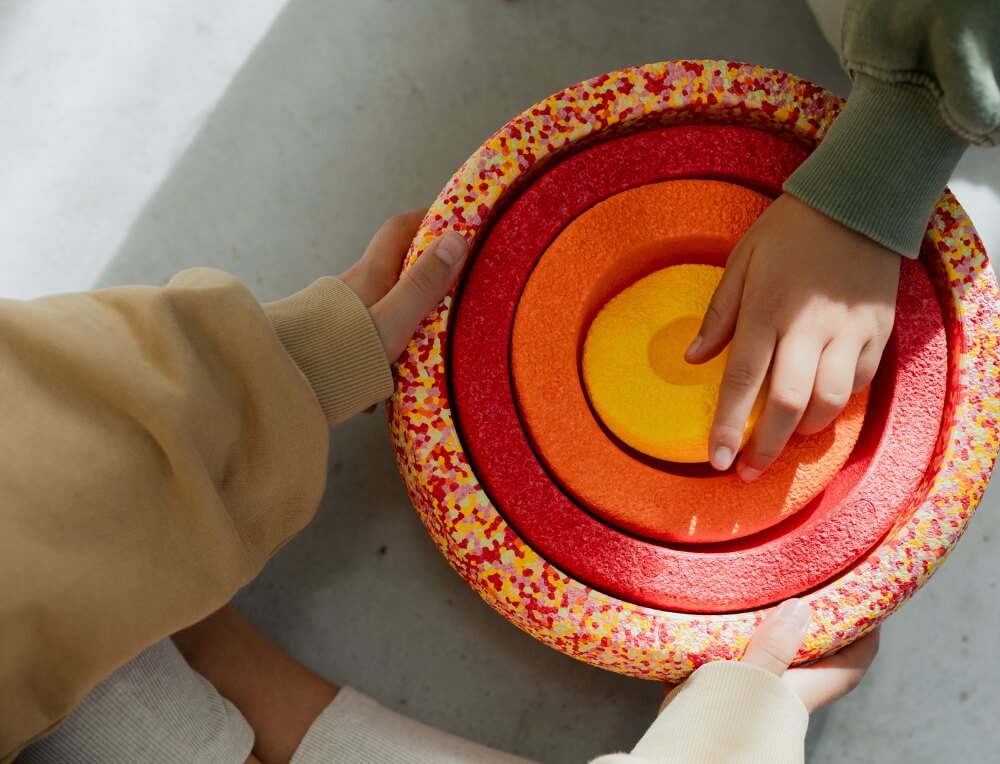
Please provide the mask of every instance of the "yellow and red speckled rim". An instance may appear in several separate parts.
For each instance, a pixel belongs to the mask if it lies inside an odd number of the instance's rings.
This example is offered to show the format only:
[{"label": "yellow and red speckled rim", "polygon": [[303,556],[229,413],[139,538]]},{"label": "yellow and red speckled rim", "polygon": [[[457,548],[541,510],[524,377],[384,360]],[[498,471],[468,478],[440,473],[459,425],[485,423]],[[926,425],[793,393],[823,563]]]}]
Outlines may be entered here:
[{"label": "yellow and red speckled rim", "polygon": [[[705,661],[737,657],[767,609],[734,614],[698,616],[657,610],[616,599],[575,580],[544,560],[517,535],[483,491],[460,442],[450,406],[445,362],[451,299],[450,295],[421,325],[396,368],[396,388],[388,412],[398,465],[411,498],[436,545],[468,584],[508,620],[549,646],[593,665],[636,676],[678,682]],[[812,661],[853,641],[887,617],[925,583],[961,536],[986,488],[996,458],[1000,381],[995,357],[1000,325],[1000,291],[978,235],[957,201],[946,190],[926,232],[922,256],[939,294],[949,335],[949,391],[937,448],[923,485],[881,544],[834,581],[807,595],[814,616],[797,662]],[[843,104],[837,96],[787,73],[734,62],[677,61],[624,69],[564,89],[512,119],[465,162],[431,207],[409,251],[404,268],[412,264],[435,238],[448,229],[461,232],[474,247],[498,202],[557,155],[603,137],[645,127],[697,122],[724,122],[769,130],[808,147],[820,141]]]}]

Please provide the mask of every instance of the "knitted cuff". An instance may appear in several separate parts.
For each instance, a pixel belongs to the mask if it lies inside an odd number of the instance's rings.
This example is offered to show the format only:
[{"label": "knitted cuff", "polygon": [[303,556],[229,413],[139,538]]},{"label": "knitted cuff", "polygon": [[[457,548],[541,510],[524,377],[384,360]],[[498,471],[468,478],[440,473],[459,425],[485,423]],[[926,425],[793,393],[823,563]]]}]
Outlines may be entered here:
[{"label": "knitted cuff", "polygon": [[350,688],[342,688],[335,699],[314,721],[292,758],[291,764],[532,764],[528,760],[494,750],[440,731],[392,712],[366,696]]},{"label": "knitted cuff", "polygon": [[344,282],[332,277],[324,277],[293,296],[262,306],[282,344],[312,386],[331,428],[371,405],[389,397],[393,390],[392,374],[379,336],[368,311],[358,297]]},{"label": "knitted cuff", "polygon": [[817,210],[906,257],[915,258],[935,205],[968,143],[949,128],[942,117],[933,94],[923,85],[903,82],[889,83],[858,73],[847,103],[816,150],[786,181],[783,190]]},{"label": "knitted cuff", "polygon": [[241,713],[206,680],[188,665],[170,639],[164,639],[145,650],[97,685],[80,705],[52,733],[25,749],[17,759],[17,764],[78,764],[82,762],[101,762],[105,764],[135,764],[139,762],[157,762],[163,764],[242,764],[250,754],[254,743],[254,733]]}]

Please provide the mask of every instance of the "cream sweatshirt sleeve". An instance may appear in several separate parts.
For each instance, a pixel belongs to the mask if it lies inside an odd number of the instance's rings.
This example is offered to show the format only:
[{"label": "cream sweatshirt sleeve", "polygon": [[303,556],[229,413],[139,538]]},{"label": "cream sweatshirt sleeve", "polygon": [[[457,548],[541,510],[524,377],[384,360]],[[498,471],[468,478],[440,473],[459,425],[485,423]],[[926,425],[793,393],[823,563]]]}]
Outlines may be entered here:
[{"label": "cream sweatshirt sleeve", "polygon": [[0,416],[4,430],[0,448],[0,762],[10,761],[19,749],[57,724],[101,679],[155,641],[197,621],[217,609],[258,572],[270,555],[310,520],[325,487],[328,428],[392,393],[392,378],[379,338],[364,305],[344,283],[327,277],[288,299],[262,307],[236,279],[217,271],[198,269],[181,273],[164,288],[124,287],[87,294],[60,295],[28,302],[0,301]]},{"label": "cream sweatshirt sleeve", "polygon": [[763,669],[734,661],[709,663],[700,668],[670,695],[667,706],[629,754],[613,754],[593,760],[590,764],[801,764],[804,760],[804,743],[809,715],[799,698],[775,675]]}]

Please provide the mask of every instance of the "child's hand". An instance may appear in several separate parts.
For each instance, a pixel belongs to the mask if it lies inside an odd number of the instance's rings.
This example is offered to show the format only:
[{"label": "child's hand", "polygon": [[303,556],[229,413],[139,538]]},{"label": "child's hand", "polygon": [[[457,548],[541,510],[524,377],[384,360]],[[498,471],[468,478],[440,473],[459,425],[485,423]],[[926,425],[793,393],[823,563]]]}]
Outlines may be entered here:
[{"label": "child's hand", "polygon": [[873,631],[835,654],[804,667],[788,668],[800,648],[809,617],[809,610],[805,600],[792,600],[785,602],[765,619],[754,633],[741,661],[765,669],[779,676],[801,700],[810,713],[839,699],[858,686],[877,654],[879,643],[879,628]]},{"label": "child's hand", "polygon": [[[807,666],[788,668],[799,649],[809,620],[810,612],[805,600],[792,599],[785,602],[769,615],[755,631],[742,657],[742,662],[762,668],[775,674],[798,696],[810,713],[839,699],[858,686],[877,654],[879,645],[879,628],[834,654]],[[667,697],[661,706],[661,712],[672,698]],[[666,685],[667,692],[676,686]]]},{"label": "child's hand", "polygon": [[765,404],[750,441],[739,461],[738,472],[744,480],[753,480],[774,461],[793,433],[811,434],[822,430],[842,411],[851,394],[864,388],[873,378],[893,325],[901,256],[837,222],[786,194],[775,200],[735,246],[697,338],[688,350],[687,361],[703,364],[732,342],[710,440],[711,463],[717,470],[729,469],[740,446],[745,424],[770,367],[770,375]]},{"label": "child's hand", "polygon": [[467,254],[467,246],[461,234],[449,232],[431,244],[416,263],[400,277],[402,261],[426,211],[416,210],[392,217],[376,232],[361,259],[339,277],[357,294],[368,309],[385,349],[387,359],[393,363],[403,351],[421,321],[445,296],[462,270]]}]

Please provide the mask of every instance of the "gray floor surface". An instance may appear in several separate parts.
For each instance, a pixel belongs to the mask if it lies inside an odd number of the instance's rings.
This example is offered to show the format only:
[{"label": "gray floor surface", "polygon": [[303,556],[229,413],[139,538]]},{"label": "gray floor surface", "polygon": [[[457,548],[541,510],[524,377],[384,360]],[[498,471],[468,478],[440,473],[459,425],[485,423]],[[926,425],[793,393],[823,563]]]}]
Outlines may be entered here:
[{"label": "gray floor surface", "polygon": [[[291,293],[318,276],[342,270],[358,256],[375,228],[391,213],[428,204],[455,168],[508,117],[563,86],[626,65],[682,57],[738,59],[784,69],[846,94],[848,82],[805,6],[788,0],[691,2],[568,0],[354,0],[291,0],[254,52],[173,171],[136,221],[122,249],[101,277],[101,284],[160,283],[185,266],[213,265],[237,274],[264,300]],[[329,489],[314,523],[275,557],[261,576],[238,597],[237,605],[276,642],[331,679],[362,689],[390,707],[450,731],[551,764],[569,764],[615,749],[628,749],[653,717],[660,692],[655,685],[602,672],[553,652],[510,626],[470,591],[434,548],[409,504],[391,456],[383,413],[355,418],[332,434]],[[990,698],[1000,681],[998,594],[1000,523],[996,497],[988,495],[965,538],[939,574],[885,627],[882,652],[861,689],[811,721],[809,762],[1000,762],[1000,727]]]}]

